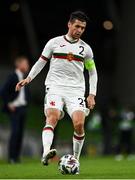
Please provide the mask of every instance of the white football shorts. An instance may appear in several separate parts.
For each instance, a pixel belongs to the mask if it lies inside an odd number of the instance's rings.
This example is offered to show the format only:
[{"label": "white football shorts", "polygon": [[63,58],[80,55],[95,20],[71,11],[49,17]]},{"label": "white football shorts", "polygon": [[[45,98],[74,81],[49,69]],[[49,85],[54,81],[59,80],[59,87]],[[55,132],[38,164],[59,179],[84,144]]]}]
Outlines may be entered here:
[{"label": "white football shorts", "polygon": [[52,108],[53,108],[57,109],[61,111],[61,115],[60,119],[62,119],[64,116],[64,110],[68,113],[71,118],[72,118],[72,116],[73,112],[77,111],[81,111],[84,112],[85,116],[88,116],[89,112],[89,110],[90,109],[86,108],[85,98],[81,96],[77,96],[73,94],[72,96],[70,95],[69,97],[66,93],[66,96],[58,94],[54,94],[54,93],[52,94],[48,92],[47,91],[45,98],[44,104],[45,108],[44,107],[45,114],[46,116],[46,113],[47,109]]}]

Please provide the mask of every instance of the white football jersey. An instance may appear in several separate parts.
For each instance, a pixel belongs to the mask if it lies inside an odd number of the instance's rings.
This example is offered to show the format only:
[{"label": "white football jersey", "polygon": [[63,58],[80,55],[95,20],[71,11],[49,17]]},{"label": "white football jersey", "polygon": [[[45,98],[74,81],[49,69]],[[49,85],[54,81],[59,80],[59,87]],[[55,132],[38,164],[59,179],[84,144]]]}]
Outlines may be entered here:
[{"label": "white football jersey", "polygon": [[50,60],[50,68],[46,78],[45,85],[49,87],[55,87],[57,90],[57,87],[68,89],[70,88],[71,91],[81,91],[84,95],[85,91],[85,83],[83,71],[84,71],[84,61],[88,59],[92,59],[93,58],[93,54],[92,50],[89,45],[80,39],[78,41],[74,42],[70,42],[67,38],[66,36],[58,36],[48,41],[42,53],[42,58],[44,58]]}]

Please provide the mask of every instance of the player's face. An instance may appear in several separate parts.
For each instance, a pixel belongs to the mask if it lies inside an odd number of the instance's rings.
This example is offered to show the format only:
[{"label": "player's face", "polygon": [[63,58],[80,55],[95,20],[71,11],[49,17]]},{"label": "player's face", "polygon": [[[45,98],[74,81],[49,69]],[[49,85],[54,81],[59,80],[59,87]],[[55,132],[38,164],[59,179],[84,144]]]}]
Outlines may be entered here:
[{"label": "player's face", "polygon": [[69,32],[68,32],[70,36],[74,39],[79,39],[85,30],[86,26],[86,22],[82,22],[82,21],[76,19],[75,21],[71,22],[68,23]]}]

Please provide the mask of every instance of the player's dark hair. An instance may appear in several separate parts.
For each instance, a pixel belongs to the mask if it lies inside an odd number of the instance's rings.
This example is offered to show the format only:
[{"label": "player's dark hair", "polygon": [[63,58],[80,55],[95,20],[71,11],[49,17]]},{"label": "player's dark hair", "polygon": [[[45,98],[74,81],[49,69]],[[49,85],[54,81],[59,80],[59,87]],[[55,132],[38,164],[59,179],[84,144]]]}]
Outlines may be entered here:
[{"label": "player's dark hair", "polygon": [[88,16],[82,11],[75,11],[71,13],[69,21],[72,22],[74,22],[76,19],[81,21],[84,22],[88,22],[89,20]]}]

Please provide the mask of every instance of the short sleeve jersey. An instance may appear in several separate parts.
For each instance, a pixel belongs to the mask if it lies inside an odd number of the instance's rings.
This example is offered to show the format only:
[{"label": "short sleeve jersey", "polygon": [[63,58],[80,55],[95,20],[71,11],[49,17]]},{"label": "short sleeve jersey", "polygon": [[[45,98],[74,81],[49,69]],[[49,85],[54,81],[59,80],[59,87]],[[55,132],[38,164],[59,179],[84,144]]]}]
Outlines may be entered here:
[{"label": "short sleeve jersey", "polygon": [[86,61],[93,58],[93,53],[91,47],[86,43],[80,39],[76,42],[71,42],[66,39],[66,36],[59,36],[49,40],[44,49],[42,53],[42,57],[47,60],[47,59],[50,60],[50,66],[48,74],[45,83],[45,85],[50,86],[54,85],[55,86],[60,86],[72,88],[77,88],[81,89],[85,92],[85,83],[83,71],[84,71],[84,61]]}]

